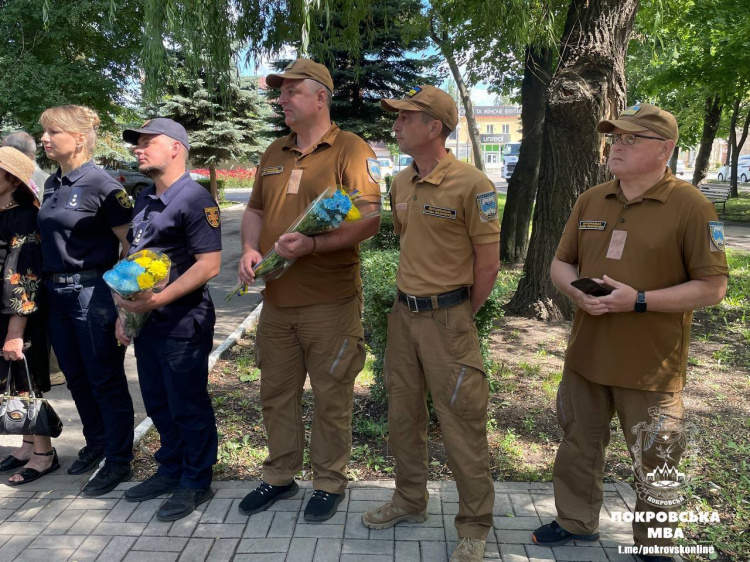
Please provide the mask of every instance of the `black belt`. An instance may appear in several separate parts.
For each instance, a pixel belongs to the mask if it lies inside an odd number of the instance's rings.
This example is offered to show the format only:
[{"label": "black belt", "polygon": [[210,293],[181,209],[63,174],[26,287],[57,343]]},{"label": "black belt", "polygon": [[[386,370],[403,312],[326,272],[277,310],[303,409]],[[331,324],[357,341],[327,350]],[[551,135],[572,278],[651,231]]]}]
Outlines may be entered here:
[{"label": "black belt", "polygon": [[98,278],[101,274],[100,270],[92,269],[90,270],[86,270],[74,273],[45,273],[45,278],[55,283],[66,284],[79,283]]},{"label": "black belt", "polygon": [[[470,292],[469,287],[461,287],[459,289],[434,296],[422,297],[408,295],[398,290],[398,297],[399,301],[407,306],[411,312],[416,312],[427,310],[440,309],[456,305],[466,300],[470,297]],[[433,299],[436,300],[437,306],[434,305]]]}]

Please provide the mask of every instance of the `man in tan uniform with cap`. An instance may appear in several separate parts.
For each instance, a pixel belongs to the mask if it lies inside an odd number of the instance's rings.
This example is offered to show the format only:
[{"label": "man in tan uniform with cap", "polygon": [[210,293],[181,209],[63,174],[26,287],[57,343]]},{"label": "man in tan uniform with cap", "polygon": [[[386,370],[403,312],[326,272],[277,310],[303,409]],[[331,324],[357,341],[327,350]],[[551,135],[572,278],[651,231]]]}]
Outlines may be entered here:
[{"label": "man in tan uniform with cap", "polygon": [[[675,523],[656,522],[681,501],[672,499],[663,484],[669,476],[654,477],[660,473],[680,478],[676,467],[685,444],[682,392],[685,381],[692,310],[720,303],[726,291],[728,269],[724,249],[723,223],[719,223],[713,206],[694,186],[674,177],[667,165],[679,135],[675,117],[653,105],[641,104],[624,110],[617,120],[601,121],[596,130],[606,134],[611,145],[608,166],[617,179],[591,188],[579,197],[568,221],[551,267],[552,281],[578,305],[557,398],[557,416],[564,433],[553,471],[557,519],[533,532],[533,541],[543,546],[557,546],[573,540],[591,541],[599,539],[599,518],[603,497],[602,480],[605,448],[609,441],[611,418],[617,412],[634,464],[638,497],[634,515],[642,513],[643,521],[634,520],[633,529],[639,559],[652,562],[672,559],[664,547],[672,546]],[[614,290],[607,296],[594,297],[570,285],[580,277],[589,278]]]},{"label": "man in tan uniform with cap", "polygon": [[372,529],[387,529],[402,521],[424,522],[428,503],[427,412],[426,394],[429,389],[440,424],[449,464],[455,478],[459,495],[459,510],[455,520],[459,542],[450,561],[468,562],[482,559],[487,536],[493,525],[494,486],[491,476],[486,432],[488,387],[473,318],[493,288],[499,269],[499,229],[497,195],[493,183],[479,170],[458,160],[445,147],[445,140],[458,123],[458,112],[452,97],[434,86],[420,86],[410,90],[402,100],[381,100],[382,108],[399,113],[393,128],[400,150],[414,158],[413,164],[394,178],[391,194],[395,233],[400,235],[401,254],[397,276],[398,297],[389,316],[385,376],[389,400],[389,440],[396,462],[396,489],[390,502],[361,516],[364,525]]},{"label": "man in tan uniform with cap", "polygon": [[239,277],[243,282],[254,283],[253,267],[271,247],[286,258],[296,258],[296,262],[280,277],[266,282],[263,307],[256,335],[256,361],[261,370],[261,394],[264,422],[268,437],[269,454],[263,465],[263,482],[240,503],[239,510],[247,516],[265,509],[279,499],[296,495],[298,488],[293,476],[302,469],[305,434],[301,403],[304,383],[308,373],[315,400],[310,447],[314,492],[303,513],[307,521],[324,521],[333,516],[348,484],[345,472],[351,449],[351,424],[354,381],[365,361],[361,308],[361,286],[358,243],[374,235],[379,230],[379,217],[343,225],[333,232],[313,237],[283,233],[315,198],[328,187],[340,185],[350,192],[357,190],[364,201],[372,201],[370,210],[377,211],[380,203],[379,168],[372,149],[358,136],[340,130],[329,118],[333,83],[327,68],[308,59],[296,59],[281,73],[267,76],[268,85],[281,90],[278,100],[292,133],[272,143],[261,158],[252,194],[242,222],[243,255],[239,267]]}]

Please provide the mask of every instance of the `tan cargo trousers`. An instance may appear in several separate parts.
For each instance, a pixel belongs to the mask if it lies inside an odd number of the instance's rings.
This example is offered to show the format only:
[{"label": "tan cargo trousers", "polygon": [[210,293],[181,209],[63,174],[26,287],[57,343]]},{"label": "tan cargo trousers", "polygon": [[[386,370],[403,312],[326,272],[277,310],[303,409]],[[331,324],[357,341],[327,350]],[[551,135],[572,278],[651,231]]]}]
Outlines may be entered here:
[{"label": "tan cargo trousers", "polygon": [[305,430],[302,417],[302,396],[304,383],[308,374],[314,395],[314,409],[310,443],[310,459],[313,471],[313,488],[336,494],[342,493],[347,485],[346,468],[352,445],[351,429],[354,380],[364,365],[366,353],[363,338],[360,303],[358,296],[330,303],[300,307],[277,307],[264,302],[256,335],[256,361],[261,370],[261,394],[263,418],[267,433],[269,453],[263,464],[263,480],[272,485],[287,485],[302,468],[305,443]]},{"label": "tan cargo trousers", "polygon": [[441,429],[449,466],[456,481],[459,498],[459,510],[454,521],[459,536],[484,540],[493,524],[494,485],[491,477],[486,429],[489,388],[479,350],[478,335],[473,321],[470,300],[458,305],[438,310],[413,313],[397,300],[388,318],[388,340],[385,363],[385,379],[389,400],[389,442],[396,460],[396,490],[392,499],[396,506],[413,513],[425,511],[429,495],[427,490],[428,468],[427,439],[428,412],[426,404],[427,390],[431,394]]},{"label": "tan cargo trousers", "polygon": [[[592,534],[598,532],[600,512],[603,501],[603,474],[605,459],[605,449],[610,439],[610,422],[616,412],[631,456],[633,446],[640,436],[632,431],[639,423],[653,421],[648,409],[658,407],[668,420],[682,420],[684,412],[681,392],[660,392],[599,385],[566,368],[557,395],[557,419],[565,434],[557,453],[553,471],[554,490],[558,524],[573,534]],[[674,539],[648,538],[648,527],[676,528],[676,524],[663,523],[654,521],[650,523],[633,522],[635,545],[666,546],[674,544]],[[641,454],[645,474],[664,464],[665,460],[657,457],[670,447],[660,447],[657,441]],[[645,502],[639,496],[635,512],[653,512],[670,511]],[[670,465],[676,466],[680,459],[679,447],[665,455],[671,457]],[[636,484],[641,481],[636,472]]]}]

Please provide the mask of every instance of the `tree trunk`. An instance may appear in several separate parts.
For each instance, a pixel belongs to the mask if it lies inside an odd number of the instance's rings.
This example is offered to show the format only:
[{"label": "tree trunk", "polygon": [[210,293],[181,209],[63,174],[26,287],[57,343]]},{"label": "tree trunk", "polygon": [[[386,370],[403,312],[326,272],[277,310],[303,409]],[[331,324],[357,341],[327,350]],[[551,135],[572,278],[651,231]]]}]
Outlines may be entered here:
[{"label": "tree trunk", "polygon": [[730,197],[735,198],[739,197],[738,186],[739,178],[737,177],[739,157],[748,135],[748,129],[750,125],[750,106],[744,122],[742,135],[738,141],[736,134],[736,126],[741,109],[739,96],[734,105],[731,124],[729,149],[731,150],[731,172],[732,176],[730,182]]},{"label": "tree trunk", "polygon": [[606,165],[604,140],[595,130],[601,119],[613,118],[624,108],[626,100],[624,63],[629,38],[639,4],[639,0],[572,0],[562,38],[560,63],[548,89],[538,194],[531,239],[523,277],[515,294],[508,306],[510,313],[546,319],[572,318],[575,305],[556,289],[550,279],[549,268],[562,232],[575,200],[585,190],[610,178]]},{"label": "tree trunk", "polygon": [[464,108],[468,129],[468,133],[472,146],[475,167],[484,172],[485,170],[481,147],[479,130],[474,115],[470,89],[466,84],[462,77],[448,38],[444,33],[442,39],[433,29],[430,33],[431,37],[440,50],[448,64],[456,84]]},{"label": "tree trunk", "polygon": [[671,169],[673,174],[676,175],[677,173],[677,163],[679,155],[679,147],[675,146],[674,150],[669,162],[669,166]]},{"label": "tree trunk", "polygon": [[216,164],[212,163],[208,164],[210,183],[210,188],[211,194],[215,201],[219,202],[219,197],[217,181],[216,168]]},{"label": "tree trunk", "polygon": [[525,51],[524,73],[521,88],[522,110],[522,132],[523,136],[517,164],[508,185],[507,197],[502,222],[500,244],[500,259],[504,262],[514,264],[521,263],[525,259],[528,247],[531,217],[538,184],[545,108],[545,92],[551,79],[553,54],[552,49],[528,45]]},{"label": "tree trunk", "polygon": [[720,122],[723,106],[719,94],[706,100],[705,107],[703,130],[698,153],[695,162],[693,179],[692,183],[697,186],[706,176],[708,171],[711,151],[712,147]]}]

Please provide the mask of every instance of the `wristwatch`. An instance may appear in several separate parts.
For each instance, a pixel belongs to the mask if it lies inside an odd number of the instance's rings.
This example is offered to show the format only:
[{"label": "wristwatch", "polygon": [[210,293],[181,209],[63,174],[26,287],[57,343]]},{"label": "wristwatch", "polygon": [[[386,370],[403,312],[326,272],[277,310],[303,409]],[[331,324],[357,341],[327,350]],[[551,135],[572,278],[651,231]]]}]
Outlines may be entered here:
[{"label": "wristwatch", "polygon": [[634,311],[638,313],[643,313],[647,311],[647,305],[646,301],[645,292],[639,291],[637,294],[637,298],[634,307]]}]

